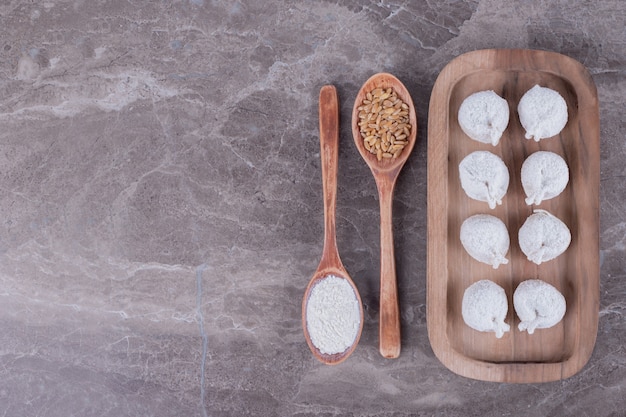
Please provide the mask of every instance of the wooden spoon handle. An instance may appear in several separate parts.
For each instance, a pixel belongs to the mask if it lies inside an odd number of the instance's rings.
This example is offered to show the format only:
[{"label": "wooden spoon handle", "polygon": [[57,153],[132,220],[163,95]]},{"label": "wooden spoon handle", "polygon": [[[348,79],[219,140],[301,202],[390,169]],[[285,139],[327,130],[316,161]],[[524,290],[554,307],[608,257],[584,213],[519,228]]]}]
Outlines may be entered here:
[{"label": "wooden spoon handle", "polygon": [[381,181],[378,185],[380,207],[381,267],[380,290],[379,349],[382,356],[386,358],[396,358],[400,355],[401,344],[400,317],[396,276],[394,248],[392,214],[392,202],[394,181]]},{"label": "wooden spoon handle", "polygon": [[338,161],[339,127],[339,106],[336,88],[331,85],[326,85],[321,88],[319,99],[319,120],[321,165],[324,200],[324,222],[325,226],[324,237],[324,245],[322,257],[322,263],[335,266],[342,266],[338,253],[335,230],[336,226],[335,213],[336,207]]}]

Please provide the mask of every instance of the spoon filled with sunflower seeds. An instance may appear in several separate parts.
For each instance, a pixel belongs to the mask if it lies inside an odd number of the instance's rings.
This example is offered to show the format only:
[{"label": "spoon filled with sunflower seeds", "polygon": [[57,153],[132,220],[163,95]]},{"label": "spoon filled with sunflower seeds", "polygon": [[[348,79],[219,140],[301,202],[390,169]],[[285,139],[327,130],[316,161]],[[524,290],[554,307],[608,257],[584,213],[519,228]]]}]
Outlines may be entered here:
[{"label": "spoon filled with sunflower seeds", "polygon": [[380,205],[380,247],[381,251],[380,268],[380,288],[379,349],[382,356],[388,358],[398,358],[401,349],[400,320],[393,237],[392,205],[395,183],[416,142],[417,122],[414,106],[408,90],[396,77],[387,73],[378,73],[369,78],[358,92],[352,112],[352,132],[357,149],[371,170],[377,186]]}]

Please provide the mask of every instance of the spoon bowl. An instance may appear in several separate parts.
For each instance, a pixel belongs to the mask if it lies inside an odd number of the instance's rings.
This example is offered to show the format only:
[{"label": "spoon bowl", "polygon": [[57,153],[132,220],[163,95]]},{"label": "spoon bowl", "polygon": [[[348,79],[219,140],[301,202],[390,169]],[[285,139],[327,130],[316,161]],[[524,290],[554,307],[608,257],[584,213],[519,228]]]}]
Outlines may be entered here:
[{"label": "spoon bowl", "polygon": [[[320,92],[319,103],[320,150],[324,204],[324,243],[322,256],[319,266],[310,281],[304,293],[302,304],[302,324],[306,341],[315,358],[328,365],[336,365],[347,359],[352,354],[358,343],[363,329],[363,311],[362,302],[358,290],[343,265],[339,256],[336,240],[335,219],[337,187],[338,159],[339,131],[339,105],[337,92],[334,86],[328,85],[323,87]],[[332,354],[323,353],[312,341],[307,324],[307,308],[312,289],[322,280],[330,275],[336,276],[346,280],[353,290],[359,305],[359,328],[352,344],[345,351]]]},{"label": "spoon bowl", "polygon": [[[361,336],[363,325],[363,311],[361,298],[355,284],[342,266],[322,265],[329,262],[323,261],[315,272],[306,289],[303,299],[302,307],[303,327],[305,338],[310,349],[315,358],[328,365],[336,365],[346,360],[355,350]],[[321,352],[319,348],[315,346],[311,339],[306,320],[306,312],[312,289],[322,280],[331,275],[345,279],[351,286],[358,301],[359,307],[360,322],[357,334],[353,344],[343,352],[331,354]]]},{"label": "spoon bowl", "polygon": [[[355,100],[352,115],[352,131],[356,147],[373,174],[378,190],[380,206],[380,237],[381,241],[380,280],[380,292],[379,349],[382,356],[388,358],[397,358],[400,353],[401,344],[400,329],[400,318],[396,277],[393,235],[392,208],[393,193],[398,175],[412,151],[416,142],[417,120],[412,99],[406,87],[393,75],[386,73],[378,73],[369,78],[360,89]],[[395,158],[384,158],[379,161],[376,155],[369,152],[365,146],[359,127],[359,109],[367,95],[376,88],[393,89],[397,95],[408,107],[409,122],[411,126],[407,139],[407,143],[400,154]]]},{"label": "spoon bowl", "polygon": [[[380,172],[391,173],[396,172],[397,175],[408,158],[416,142],[417,124],[417,119],[412,99],[410,94],[402,82],[392,75],[387,73],[378,73],[369,78],[362,86],[357,95],[355,101],[352,114],[352,131],[356,146],[359,152],[375,176]],[[359,108],[369,92],[377,88],[391,88],[396,92],[398,96],[409,108],[409,121],[411,125],[411,130],[408,136],[408,144],[397,158],[391,158],[378,161],[376,155],[369,152],[365,147],[358,124],[359,120]]]}]

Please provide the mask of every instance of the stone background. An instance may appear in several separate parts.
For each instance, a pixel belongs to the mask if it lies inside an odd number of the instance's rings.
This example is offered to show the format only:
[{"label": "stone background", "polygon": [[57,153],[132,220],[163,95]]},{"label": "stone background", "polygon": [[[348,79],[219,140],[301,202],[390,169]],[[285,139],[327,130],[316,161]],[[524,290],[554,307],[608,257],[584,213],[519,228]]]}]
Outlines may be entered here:
[{"label": "stone background", "polygon": [[[626,3],[620,0],[341,1],[81,0],[34,1],[8,0],[0,2],[0,416],[434,416],[626,416],[626,299],[626,151],[624,114],[626,91]],[[428,102],[436,76],[448,62],[463,52],[493,47],[546,49],[573,57],[588,67],[599,90],[601,124],[601,308],[598,338],[592,358],[579,374],[561,382],[521,385],[495,384],[462,378],[445,369],[434,356],[427,337],[425,307],[426,261],[426,150]],[[403,81],[413,96],[420,121],[418,143],[398,182],[394,210],[397,265],[403,328],[403,350],[399,360],[384,360],[378,353],[378,203],[373,178],[353,145],[348,119],[358,88],[373,72],[390,71]],[[338,210],[338,242],[341,255],[364,300],[366,318],[362,340],[350,359],[338,367],[327,367],[314,360],[303,338],[300,319],[301,296],[321,256],[323,226],[317,112],[318,89],[329,82],[338,86],[342,116]]]}]

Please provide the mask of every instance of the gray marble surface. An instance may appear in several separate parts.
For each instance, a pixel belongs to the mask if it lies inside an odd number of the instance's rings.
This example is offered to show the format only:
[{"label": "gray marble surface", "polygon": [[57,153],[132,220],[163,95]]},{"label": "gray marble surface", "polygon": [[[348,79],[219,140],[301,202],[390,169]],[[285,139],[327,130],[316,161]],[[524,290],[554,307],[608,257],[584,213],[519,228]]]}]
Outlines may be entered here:
[{"label": "gray marble surface", "polygon": [[[387,1],[353,0],[302,2],[282,1],[4,0],[0,6],[0,416],[435,416],[574,416],[617,417],[626,415],[626,210],[626,151],[624,114],[626,91],[626,4],[620,0],[578,1]],[[453,374],[436,359],[428,341],[426,323],[426,150],[428,102],[435,78],[446,63],[463,52],[491,47],[545,49],[578,59],[589,69],[599,90],[601,124],[601,306],[597,342],[589,363],[575,376],[555,383],[514,385],[474,381]],[[373,178],[353,145],[348,119],[358,88],[373,72],[390,71],[404,81],[415,101],[420,125],[417,146],[399,178],[394,205],[396,250],[404,348],[399,359],[386,361],[378,353],[378,204]],[[338,210],[338,244],[344,263],[355,280],[365,304],[365,325],[360,345],[346,362],[333,368],[318,363],[308,350],[301,328],[301,297],[321,255],[323,228],[317,109],[318,88],[328,83],[338,86],[342,116]]]}]

